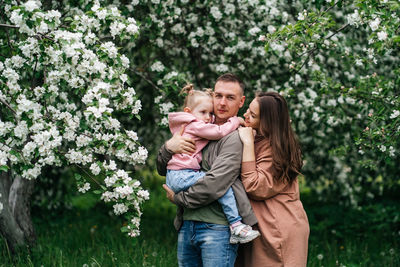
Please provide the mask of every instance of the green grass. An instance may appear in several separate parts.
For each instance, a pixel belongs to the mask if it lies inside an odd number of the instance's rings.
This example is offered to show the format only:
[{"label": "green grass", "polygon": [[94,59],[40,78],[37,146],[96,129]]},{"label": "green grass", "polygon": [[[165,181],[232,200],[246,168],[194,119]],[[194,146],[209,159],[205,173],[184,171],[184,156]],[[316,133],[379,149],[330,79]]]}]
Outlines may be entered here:
[{"label": "green grass", "polygon": [[[141,228],[142,233],[139,238],[128,238],[119,231],[123,220],[109,215],[110,209],[100,205],[87,209],[75,209],[67,211],[50,212],[41,210],[34,210],[33,216],[38,238],[37,246],[31,249],[31,252],[25,251],[13,256],[8,253],[4,240],[0,239],[0,266],[87,266],[134,266],[158,266],[162,267],[177,266],[176,253],[176,233],[172,225],[172,221],[175,213],[175,207],[165,199],[165,194],[161,188],[161,181],[152,184],[151,199],[145,204]],[[320,204],[312,199],[305,198],[304,204],[310,221],[310,230],[308,266],[400,266],[399,227],[400,205],[396,202],[382,201],[359,210],[348,209],[330,204]]]}]

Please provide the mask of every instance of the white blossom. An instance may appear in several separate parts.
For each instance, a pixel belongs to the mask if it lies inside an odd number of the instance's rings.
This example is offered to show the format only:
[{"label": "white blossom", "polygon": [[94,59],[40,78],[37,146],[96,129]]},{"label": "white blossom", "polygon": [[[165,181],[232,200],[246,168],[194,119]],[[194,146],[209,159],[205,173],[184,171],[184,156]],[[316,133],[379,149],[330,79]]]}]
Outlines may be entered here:
[{"label": "white blossom", "polygon": [[385,31],[381,31],[377,33],[378,39],[382,41],[386,40],[387,38],[387,33]]},{"label": "white blossom", "polygon": [[90,167],[91,172],[95,175],[98,175],[101,171],[100,166],[96,163],[92,163]]},{"label": "white blossom", "polygon": [[216,67],[216,71],[221,73],[228,72],[229,69],[227,65],[223,64],[218,64]]},{"label": "white blossom", "polygon": [[[115,192],[119,194],[121,199],[125,198],[132,194],[133,193],[133,189],[130,186],[126,185],[124,186],[120,186],[116,188],[115,187]],[[140,197],[142,197],[139,194],[137,195]]]},{"label": "white blossom", "polygon": [[276,29],[273,25],[268,25],[268,28],[267,29],[269,33],[273,33],[277,30]]},{"label": "white blossom", "polygon": [[31,12],[36,9],[39,9],[41,6],[41,2],[33,0],[30,0],[28,1],[23,4],[25,8],[26,11]]},{"label": "white blossom", "polygon": [[304,20],[307,15],[307,11],[305,10],[303,10],[303,12],[298,13],[298,15],[297,19],[301,21]]},{"label": "white blossom", "polygon": [[390,115],[390,119],[394,119],[398,117],[400,114],[400,110],[394,110],[392,114]]},{"label": "white blossom", "polygon": [[139,190],[137,194],[137,195],[145,200],[148,200],[149,198],[149,192],[146,190]]},{"label": "white blossom", "polygon": [[113,205],[115,215],[119,215],[127,212],[128,211],[128,207],[121,203],[120,203]]},{"label": "white blossom", "polygon": [[377,18],[375,19],[371,21],[370,21],[369,25],[372,30],[375,31],[379,28],[380,20],[381,19]]},{"label": "white blossom", "polygon": [[213,6],[212,8],[211,6],[210,12],[212,16],[213,16],[216,21],[218,21],[222,18],[222,14],[218,8],[218,7]]},{"label": "white blossom", "polygon": [[81,187],[78,187],[78,191],[82,193],[83,193],[87,192],[90,188],[90,184],[88,183],[83,184]]},{"label": "white blossom", "polygon": [[160,72],[164,71],[165,67],[164,66],[160,61],[157,61],[153,63],[150,68],[152,70],[150,71]]},{"label": "white blossom", "polygon": [[349,24],[353,26],[358,27],[361,23],[361,18],[359,13],[357,9],[353,11],[355,12],[353,13],[348,15],[347,18]]},{"label": "white blossom", "polygon": [[113,186],[118,179],[116,176],[112,176],[110,177],[106,177],[104,181],[107,187],[109,187]]},{"label": "white blossom", "polygon": [[250,35],[255,36],[261,31],[261,29],[257,27],[254,27],[250,29],[249,32]]},{"label": "white blossom", "polygon": [[392,157],[396,156],[395,155],[396,150],[395,150],[393,146],[390,146],[389,149],[389,155]]}]

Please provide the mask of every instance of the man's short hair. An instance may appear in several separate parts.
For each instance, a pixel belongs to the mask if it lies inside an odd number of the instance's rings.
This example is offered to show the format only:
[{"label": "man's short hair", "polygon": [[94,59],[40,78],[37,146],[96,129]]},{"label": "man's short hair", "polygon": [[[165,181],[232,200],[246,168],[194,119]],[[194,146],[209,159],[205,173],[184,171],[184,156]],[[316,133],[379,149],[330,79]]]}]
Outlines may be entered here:
[{"label": "man's short hair", "polygon": [[243,94],[244,96],[245,85],[243,81],[237,76],[235,74],[229,73],[225,73],[217,78],[216,83],[220,81],[223,82],[229,82],[238,83],[241,89],[242,96]]}]

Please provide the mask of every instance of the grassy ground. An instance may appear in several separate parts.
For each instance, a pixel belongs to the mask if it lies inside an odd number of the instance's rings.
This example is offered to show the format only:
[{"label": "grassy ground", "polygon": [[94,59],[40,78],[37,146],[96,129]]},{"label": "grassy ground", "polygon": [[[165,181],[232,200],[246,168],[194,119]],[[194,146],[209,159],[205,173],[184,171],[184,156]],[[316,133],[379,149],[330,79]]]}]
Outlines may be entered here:
[{"label": "grassy ground", "polygon": [[[32,248],[31,253],[25,251],[15,256],[10,255],[4,242],[0,237],[0,266],[124,266],[157,266],[162,267],[177,266],[176,255],[176,233],[172,225],[175,207],[165,200],[165,195],[157,184],[151,192],[151,200],[146,203],[143,216],[141,237],[135,239],[127,238],[119,231],[122,221],[118,218],[109,216],[109,209],[99,205],[86,210],[76,209],[51,213],[39,210],[35,210],[33,215],[38,237],[37,247]],[[303,202],[309,217],[311,231],[309,243],[308,266],[400,266],[400,240],[399,223],[400,205],[396,202],[382,201],[359,210],[352,210],[333,205],[322,205],[310,199],[305,198]]]}]

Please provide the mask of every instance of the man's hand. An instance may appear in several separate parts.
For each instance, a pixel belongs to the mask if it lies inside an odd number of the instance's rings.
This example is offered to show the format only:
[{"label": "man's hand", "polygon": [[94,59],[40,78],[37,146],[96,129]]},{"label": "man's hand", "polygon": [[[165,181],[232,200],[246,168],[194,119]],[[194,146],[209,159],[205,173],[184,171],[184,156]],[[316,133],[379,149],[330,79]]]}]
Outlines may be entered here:
[{"label": "man's hand", "polygon": [[174,204],[175,204],[174,199],[175,193],[165,184],[163,184],[164,191],[165,189],[166,191],[166,195],[169,200]]},{"label": "man's hand", "polygon": [[178,154],[182,153],[191,155],[192,154],[196,151],[195,141],[188,137],[183,137],[182,135],[184,131],[184,126],[182,126],[181,131],[174,134],[172,138],[168,140],[165,144],[167,150],[171,151],[175,154],[179,153]]}]

